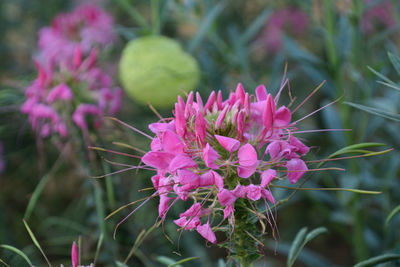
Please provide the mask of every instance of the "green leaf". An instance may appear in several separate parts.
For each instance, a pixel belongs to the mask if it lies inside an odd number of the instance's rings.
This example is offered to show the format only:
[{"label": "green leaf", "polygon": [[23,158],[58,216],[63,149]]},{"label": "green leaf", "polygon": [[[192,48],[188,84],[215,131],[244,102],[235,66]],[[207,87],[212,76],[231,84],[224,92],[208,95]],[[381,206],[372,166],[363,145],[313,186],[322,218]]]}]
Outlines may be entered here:
[{"label": "green leaf", "polygon": [[356,108],[362,110],[371,114],[377,115],[394,121],[399,122],[400,122],[400,115],[398,114],[393,113],[376,108],[370,107],[363,105],[358,104],[349,102],[344,102],[344,103]]},{"label": "green leaf", "polygon": [[396,214],[400,212],[400,205],[397,206],[397,207],[393,209],[389,215],[387,216],[386,221],[386,225],[388,225],[392,219]]},{"label": "green leaf", "polygon": [[32,262],[30,260],[26,254],[22,251],[17,248],[15,248],[15,247],[3,244],[2,245],[1,243],[0,248],[3,248],[11,251],[17,254],[23,258],[24,258],[25,261],[31,266],[33,266]]},{"label": "green leaf", "polygon": [[[378,147],[385,146],[385,144],[381,143],[369,142],[365,142],[367,143],[361,143],[348,146],[345,147],[335,152],[328,157],[329,158],[333,158],[343,154],[352,153],[353,153],[358,150],[361,149],[373,147]],[[376,152],[371,152],[374,153]],[[370,153],[365,153],[368,154]]]},{"label": "green leaf", "polygon": [[168,265],[168,267],[175,267],[180,266],[180,264],[194,260],[201,258],[199,257],[189,257],[184,259],[183,259],[175,263]]},{"label": "green leaf", "polygon": [[322,234],[327,232],[327,229],[324,227],[320,227],[314,230],[307,234],[307,228],[305,227],[300,230],[296,236],[290,249],[287,261],[287,267],[291,267],[294,263],[302,250],[306,244],[318,236]]},{"label": "green leaf", "polygon": [[201,24],[199,29],[189,44],[188,49],[189,52],[193,52],[198,46],[204,38],[212,24],[219,15],[221,14],[225,7],[226,3],[226,1],[222,1],[215,5],[212,9],[207,15]]},{"label": "green leaf", "polygon": [[385,254],[387,255],[382,255],[374,257],[364,261],[358,263],[353,267],[360,267],[375,266],[378,264],[395,260],[400,259],[400,255],[396,254]]},{"label": "green leaf", "polygon": [[388,55],[389,58],[393,66],[398,74],[400,74],[400,59],[397,55],[393,55],[395,54],[389,52]]},{"label": "green leaf", "polygon": [[249,42],[260,30],[264,26],[268,19],[271,13],[271,11],[270,7],[268,7],[256,18],[241,36],[239,40],[240,44],[245,44]]},{"label": "green leaf", "polygon": [[397,84],[392,84],[385,82],[381,81],[377,81],[377,83],[381,84],[396,90],[400,91],[400,86],[396,85]]},{"label": "green leaf", "polygon": [[176,262],[176,261],[168,257],[164,256],[158,256],[156,260],[159,262],[164,264],[168,266],[172,264],[175,264]]},{"label": "green leaf", "polygon": [[25,220],[23,220],[24,225],[30,236],[34,244],[39,250],[45,259],[47,263],[50,267],[52,266],[50,262],[42,249],[40,245],[35,236],[31,230],[29,226]]}]

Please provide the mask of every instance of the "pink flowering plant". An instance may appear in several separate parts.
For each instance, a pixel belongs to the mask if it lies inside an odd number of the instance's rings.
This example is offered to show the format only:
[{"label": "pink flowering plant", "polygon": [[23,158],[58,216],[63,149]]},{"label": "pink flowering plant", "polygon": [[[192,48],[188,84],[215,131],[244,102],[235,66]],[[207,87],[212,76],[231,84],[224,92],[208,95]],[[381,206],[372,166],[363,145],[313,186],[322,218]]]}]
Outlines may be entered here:
[{"label": "pink flowering plant", "polygon": [[112,78],[101,69],[97,61],[99,51],[115,39],[111,17],[96,6],[81,6],[71,13],[61,14],[54,19],[51,27],[46,27],[39,32],[39,53],[35,62],[38,72],[38,76],[26,90],[26,100],[22,106],[21,111],[29,116],[29,120],[34,130],[43,138],[55,134],[65,138],[72,133],[75,125],[83,131],[86,141],[88,141],[90,128],[99,129],[102,124],[102,116],[107,115],[113,115],[119,109],[122,95],[122,90],[113,85]]}]

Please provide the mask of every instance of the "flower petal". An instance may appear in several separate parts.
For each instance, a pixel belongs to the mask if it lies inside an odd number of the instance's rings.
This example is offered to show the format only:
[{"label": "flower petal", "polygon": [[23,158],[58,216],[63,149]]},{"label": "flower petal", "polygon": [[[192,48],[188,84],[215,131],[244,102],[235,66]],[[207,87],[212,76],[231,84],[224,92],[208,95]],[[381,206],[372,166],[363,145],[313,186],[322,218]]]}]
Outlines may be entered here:
[{"label": "flower petal", "polygon": [[269,185],[270,182],[276,178],[277,174],[275,170],[273,169],[269,169],[265,171],[261,174],[261,186],[264,188]]},{"label": "flower petal", "polygon": [[246,144],[240,148],[238,152],[239,165],[242,166],[252,166],[255,164],[257,164],[257,153],[253,146],[250,144]]},{"label": "flower petal", "polygon": [[216,237],[210,226],[209,222],[208,222],[205,224],[197,226],[196,231],[206,239],[212,243],[215,244],[216,242]]},{"label": "flower petal", "polygon": [[224,148],[228,151],[232,153],[234,151],[235,151],[239,148],[240,144],[240,143],[238,140],[228,137],[217,135],[214,136],[221,145]]},{"label": "flower petal", "polygon": [[288,171],[287,176],[290,182],[290,183],[295,184],[303,175],[308,169],[306,164],[305,164],[303,160],[295,158],[296,159],[292,159],[287,162],[286,165]]}]

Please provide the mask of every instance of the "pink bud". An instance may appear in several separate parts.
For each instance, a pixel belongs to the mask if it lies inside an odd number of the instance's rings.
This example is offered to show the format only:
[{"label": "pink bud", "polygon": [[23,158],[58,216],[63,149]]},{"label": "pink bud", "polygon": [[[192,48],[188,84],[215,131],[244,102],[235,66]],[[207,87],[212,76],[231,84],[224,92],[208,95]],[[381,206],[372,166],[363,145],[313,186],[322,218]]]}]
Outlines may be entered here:
[{"label": "pink bud", "polygon": [[236,98],[241,101],[239,102],[243,105],[244,104],[245,96],[245,92],[242,84],[240,83],[238,83],[236,90]]},{"label": "pink bud", "polygon": [[229,105],[226,105],[219,115],[216,121],[215,125],[215,129],[217,129],[221,128],[221,127],[223,123],[228,110],[229,109]]},{"label": "pink bud", "polygon": [[78,69],[82,62],[82,51],[80,46],[79,45],[75,47],[73,57],[73,65],[75,69]]},{"label": "pink bud", "polygon": [[262,101],[267,100],[267,91],[264,85],[259,85],[256,89],[256,96],[258,101]]},{"label": "pink bud", "polygon": [[78,251],[77,246],[75,242],[73,242],[71,251],[71,255],[72,267],[78,267],[79,259]]},{"label": "pink bud", "polygon": [[222,94],[221,90],[219,90],[217,96],[217,105],[219,110],[221,110],[223,107]]},{"label": "pink bud", "polygon": [[205,139],[207,126],[208,122],[205,119],[201,111],[197,111],[196,117],[195,120],[195,131],[196,137],[198,137],[200,139],[201,143],[204,143]]},{"label": "pink bud", "polygon": [[204,107],[204,108],[205,111],[210,110],[211,112],[211,109],[215,101],[216,96],[215,91],[212,91],[212,92],[209,97]]},{"label": "pink bud", "polygon": [[274,101],[271,95],[269,93],[268,95],[262,118],[263,123],[265,131],[268,131],[273,125],[273,121],[274,111],[273,109],[274,105]]},{"label": "pink bud", "polygon": [[184,116],[184,112],[180,107],[178,103],[176,103],[175,106],[175,118],[176,116],[175,122],[176,132],[177,132],[179,136],[184,137],[186,133],[187,126],[186,124],[186,120]]},{"label": "pink bud", "polygon": [[203,112],[203,102],[201,97],[199,93],[200,92],[196,92],[196,102],[198,107],[198,111]]}]

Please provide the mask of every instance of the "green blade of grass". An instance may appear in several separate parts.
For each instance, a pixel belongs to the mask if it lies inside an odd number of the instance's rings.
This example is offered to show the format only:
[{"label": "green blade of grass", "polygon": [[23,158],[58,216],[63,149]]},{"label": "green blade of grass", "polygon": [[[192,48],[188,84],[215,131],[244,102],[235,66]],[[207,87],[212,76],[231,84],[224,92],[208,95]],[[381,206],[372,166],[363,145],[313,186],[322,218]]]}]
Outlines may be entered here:
[{"label": "green blade of grass", "polygon": [[23,258],[30,266],[34,266],[33,265],[28,256],[22,251],[17,248],[14,247],[9,245],[2,244],[1,243],[0,248],[3,248],[11,251],[17,254]]},{"label": "green blade of grass", "polygon": [[400,259],[400,255],[396,254],[385,254],[387,255],[383,255],[371,258],[367,260],[358,263],[353,267],[360,267],[375,266],[378,264],[382,263],[396,260]]},{"label": "green blade of grass", "polygon": [[34,234],[33,233],[30,228],[26,221],[27,220],[23,220],[24,225],[30,236],[34,244],[39,250],[45,259],[47,263],[50,267],[52,266],[50,262],[42,249]]},{"label": "green blade of grass", "polygon": [[397,206],[397,207],[393,209],[389,215],[387,216],[385,224],[387,225],[385,226],[387,226],[396,214],[400,212],[400,205]]}]

